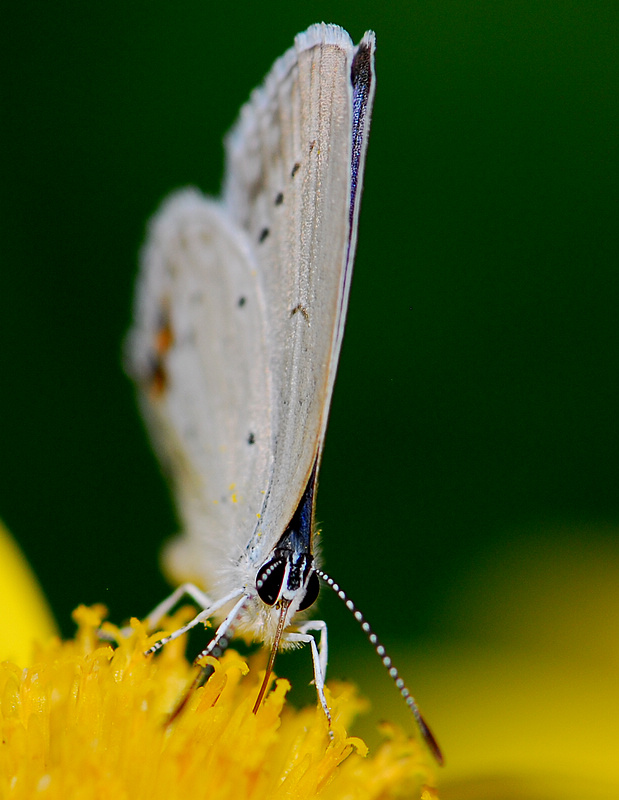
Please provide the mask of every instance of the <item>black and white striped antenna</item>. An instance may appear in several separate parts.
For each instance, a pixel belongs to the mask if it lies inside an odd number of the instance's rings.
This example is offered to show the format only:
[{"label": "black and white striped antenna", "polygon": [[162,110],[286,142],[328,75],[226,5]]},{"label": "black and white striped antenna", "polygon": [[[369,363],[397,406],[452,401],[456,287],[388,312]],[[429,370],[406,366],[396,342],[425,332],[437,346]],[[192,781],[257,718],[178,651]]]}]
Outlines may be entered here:
[{"label": "black and white striped antenna", "polygon": [[358,623],[376,652],[405,702],[413,714],[417,723],[423,738],[439,765],[444,765],[444,759],[440,748],[432,732],[423,717],[415,700],[388,654],[362,613],[357,608],[353,602],[335,581],[326,573],[318,568],[314,571],[322,581],[329,586],[342,601]]}]

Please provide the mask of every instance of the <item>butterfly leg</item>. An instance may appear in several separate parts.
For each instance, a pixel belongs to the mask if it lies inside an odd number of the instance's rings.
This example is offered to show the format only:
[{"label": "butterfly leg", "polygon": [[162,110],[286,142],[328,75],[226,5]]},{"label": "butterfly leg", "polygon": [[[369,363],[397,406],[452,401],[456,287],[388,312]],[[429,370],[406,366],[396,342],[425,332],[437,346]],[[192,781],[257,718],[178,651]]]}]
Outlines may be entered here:
[{"label": "butterfly leg", "polygon": [[321,620],[310,620],[298,625],[298,632],[302,634],[307,634],[309,630],[319,632],[320,638],[318,648],[320,659],[320,666],[323,678],[326,679],[327,664],[328,658],[328,645],[327,626],[325,621]]},{"label": "butterfly leg", "polygon": [[[321,620],[312,620],[299,625],[298,632],[287,633],[285,637],[286,641],[297,642],[310,645],[312,656],[314,675],[314,681],[318,698],[330,727],[331,723],[331,715],[327,703],[324,691],[328,655],[327,632],[327,627],[325,622]],[[314,636],[308,631],[316,631],[320,633],[320,641],[318,646]]]},{"label": "butterfly leg", "polygon": [[179,586],[167,597],[154,608],[148,615],[145,620],[145,625],[150,632],[155,629],[163,617],[167,615],[178,602],[186,595],[190,597],[202,610],[212,607],[213,603],[209,596],[192,583],[184,583]]},{"label": "butterfly leg", "polygon": [[169,642],[183,635],[200,623],[205,621],[217,611],[233,600],[238,598],[239,591],[235,590],[217,601],[213,601],[205,594],[192,584],[183,584],[153,610],[146,620],[147,626],[154,626],[175,604],[184,594],[188,594],[197,604],[202,606],[202,610],[191,620],[185,625],[158,641],[144,653],[147,655],[152,654]]},{"label": "butterfly leg", "polygon": [[[184,583],[178,587],[166,598],[153,609],[146,618],[144,622],[146,627],[149,632],[154,631],[163,617],[167,615],[183,596],[187,595],[202,609],[212,609],[214,605],[213,601],[206,594],[193,584],[189,583]],[[100,630],[98,634],[101,639],[111,641],[115,640],[115,636],[104,630]],[[130,636],[132,632],[131,626],[126,626],[120,629],[120,633],[122,637],[126,638]],[[191,628],[197,621],[192,621]],[[202,617],[199,621],[207,617]]]}]

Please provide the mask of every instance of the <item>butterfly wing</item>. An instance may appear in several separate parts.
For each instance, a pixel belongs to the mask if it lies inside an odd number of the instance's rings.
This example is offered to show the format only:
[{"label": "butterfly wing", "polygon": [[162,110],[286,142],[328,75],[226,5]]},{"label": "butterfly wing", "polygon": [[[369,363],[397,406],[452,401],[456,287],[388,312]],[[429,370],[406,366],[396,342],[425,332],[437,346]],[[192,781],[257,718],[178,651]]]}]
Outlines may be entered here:
[{"label": "butterfly wing", "polygon": [[193,580],[209,589],[246,552],[252,565],[272,550],[297,508],[322,447],[341,342],[351,275],[366,141],[373,94],[373,34],[367,34],[357,48],[343,29],[322,23],[297,36],[294,47],[276,62],[261,88],[255,90],[227,140],[227,163],[223,202],[208,201],[193,190],[179,194],[166,203],[153,220],[143,255],[136,300],[135,323],[128,340],[128,369],[138,384],[145,416],[161,460],[170,474],[184,530],[165,554],[166,567],[177,580]]},{"label": "butterfly wing", "polygon": [[230,215],[252,242],[262,281],[267,308],[269,368],[272,381],[272,468],[260,531],[273,547],[297,508],[322,447],[343,332],[352,269],[366,144],[374,89],[374,34],[367,33],[359,46],[354,46],[348,34],[338,26],[319,24],[296,37],[295,46],[277,61],[262,87],[255,90],[227,140],[227,174],[223,200]]},{"label": "butterfly wing", "polygon": [[270,392],[265,327],[265,308],[258,273],[246,235],[233,224],[220,204],[202,197],[196,190],[184,190],[172,196],[153,218],[142,255],[133,327],[128,337],[126,351],[127,369],[138,385],[142,410],[162,464],[170,477],[184,532],[165,556],[166,566],[172,575],[212,589],[230,558],[241,553],[261,507],[272,463],[269,398]]}]

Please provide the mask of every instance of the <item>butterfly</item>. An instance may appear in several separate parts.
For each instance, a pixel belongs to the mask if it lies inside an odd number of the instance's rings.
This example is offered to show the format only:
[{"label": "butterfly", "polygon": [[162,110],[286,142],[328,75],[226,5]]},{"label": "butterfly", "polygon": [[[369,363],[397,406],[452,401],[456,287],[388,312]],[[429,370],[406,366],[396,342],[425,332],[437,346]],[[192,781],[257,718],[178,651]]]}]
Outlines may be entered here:
[{"label": "butterfly", "polygon": [[[203,609],[191,622],[154,646],[152,651],[207,618],[216,618],[219,627],[199,658],[221,654],[234,634],[264,642],[272,653],[255,709],[261,704],[278,649],[307,643],[311,648],[317,694],[328,720],[330,716],[324,690],[327,661],[326,623],[308,618],[308,610],[318,596],[321,579],[345,600],[375,646],[412,709],[433,752],[441,760],[438,746],[404,685],[364,619],[336,583],[320,569],[314,522],[317,483],[349,296],[369,127],[375,87],[375,35],[368,31],[356,47],[342,28],[322,23],[296,36],[294,46],[275,62],[263,85],[254,91],[226,140],[226,171],[221,199],[209,199],[194,189],[184,189],[165,201],[151,222],[137,280],[134,319],[126,347],[127,370],[135,380],[142,410],[159,458],[171,481],[183,532],[164,551],[164,568],[180,586],[148,618],[153,626],[186,593]],[[193,684],[200,685],[209,677],[206,667]]]}]

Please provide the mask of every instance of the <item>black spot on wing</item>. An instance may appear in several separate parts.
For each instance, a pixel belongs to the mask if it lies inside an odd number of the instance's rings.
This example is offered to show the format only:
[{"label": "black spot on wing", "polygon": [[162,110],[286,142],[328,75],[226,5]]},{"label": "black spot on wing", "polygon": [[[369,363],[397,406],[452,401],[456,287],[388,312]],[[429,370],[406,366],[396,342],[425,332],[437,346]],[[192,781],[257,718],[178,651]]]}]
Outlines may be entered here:
[{"label": "black spot on wing", "polygon": [[146,377],[146,382],[151,395],[155,398],[161,398],[166,392],[169,386],[169,377],[162,360],[158,355],[152,355],[149,361],[148,373]]},{"label": "black spot on wing", "polygon": [[259,243],[261,243],[265,241],[265,240],[268,236],[270,232],[269,228],[265,227],[261,231],[259,235]]},{"label": "black spot on wing", "polygon": [[258,177],[247,186],[247,194],[250,205],[264,192],[265,186],[265,177],[263,172],[261,171]]},{"label": "black spot on wing", "polygon": [[307,308],[300,303],[291,310],[290,315],[291,318],[297,314],[297,313],[301,313],[305,320],[309,323],[309,313]]},{"label": "black spot on wing", "polygon": [[278,206],[282,204],[284,200],[284,196],[283,193],[279,192],[276,196],[275,201],[275,205]]}]

